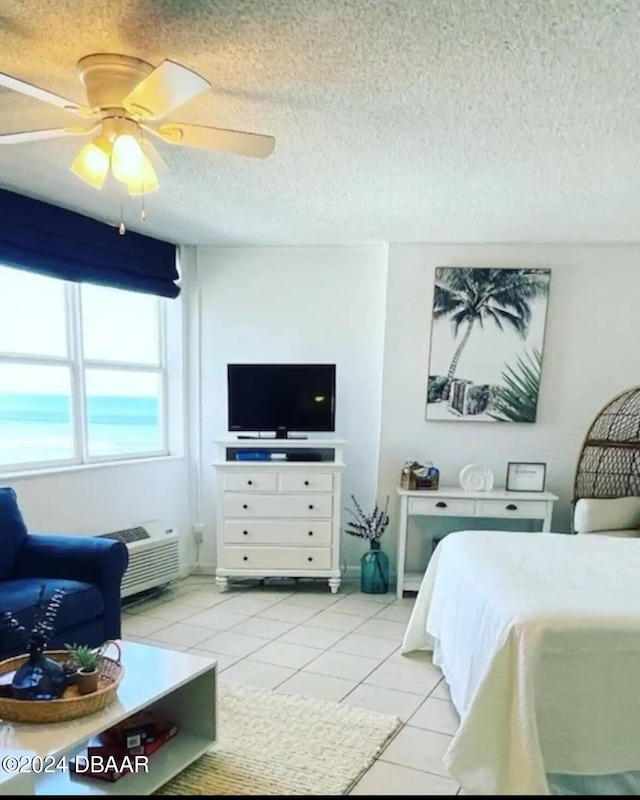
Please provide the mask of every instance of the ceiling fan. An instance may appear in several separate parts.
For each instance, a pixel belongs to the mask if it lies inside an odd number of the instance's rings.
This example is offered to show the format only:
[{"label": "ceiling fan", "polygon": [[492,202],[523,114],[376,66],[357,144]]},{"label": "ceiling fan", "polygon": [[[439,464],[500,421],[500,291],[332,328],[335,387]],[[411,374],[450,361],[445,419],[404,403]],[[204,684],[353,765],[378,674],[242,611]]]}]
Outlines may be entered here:
[{"label": "ceiling fan", "polygon": [[92,136],[92,140],[82,148],[71,165],[71,171],[94,188],[101,189],[110,170],[115,178],[126,185],[129,194],[136,195],[148,193],[158,188],[158,181],[153,162],[162,163],[161,157],[144,134],[148,133],[169,144],[264,158],[271,154],[275,145],[275,138],[265,135],[176,122],[158,124],[160,120],[191,99],[210,88],[210,83],[193,71],[171,60],[165,60],[156,68],[142,60],[118,54],[92,54],[79,59],[76,70],[86,90],[87,105],[79,104],[7,74],[0,73],[0,86],[13,90],[72,112],[88,121],[85,125],[4,134],[0,134],[0,146],[51,139],[69,135]]}]

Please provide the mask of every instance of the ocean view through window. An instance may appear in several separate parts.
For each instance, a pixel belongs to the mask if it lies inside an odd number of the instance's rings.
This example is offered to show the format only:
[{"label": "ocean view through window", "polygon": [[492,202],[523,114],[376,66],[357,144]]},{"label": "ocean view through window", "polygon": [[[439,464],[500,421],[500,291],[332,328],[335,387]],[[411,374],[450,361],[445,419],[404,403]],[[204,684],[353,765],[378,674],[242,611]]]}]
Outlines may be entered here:
[{"label": "ocean view through window", "polygon": [[[18,465],[71,459],[74,455],[71,414],[69,398],[61,395],[2,393],[0,397],[0,450],[3,464]],[[91,450],[95,456],[103,456],[157,452],[161,446],[158,403],[156,398],[140,396],[95,396],[87,400]]]},{"label": "ocean view through window", "polygon": [[0,265],[0,472],[13,468],[22,469],[123,459],[166,454],[165,394],[166,378],[162,298],[98,286],[73,284]]}]

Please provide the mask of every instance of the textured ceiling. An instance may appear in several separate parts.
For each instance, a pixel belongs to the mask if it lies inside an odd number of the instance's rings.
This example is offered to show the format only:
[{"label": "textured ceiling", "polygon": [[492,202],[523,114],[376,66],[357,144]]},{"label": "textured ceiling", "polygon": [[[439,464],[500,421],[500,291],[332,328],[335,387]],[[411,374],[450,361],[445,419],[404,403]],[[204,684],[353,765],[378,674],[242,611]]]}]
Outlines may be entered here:
[{"label": "textured ceiling", "polygon": [[[147,222],[140,224],[140,202],[113,190],[98,192],[77,181],[68,168],[82,141],[74,138],[0,148],[0,185],[105,219],[116,220],[121,212],[131,228],[184,243],[310,244],[385,241],[638,241],[640,197],[640,85],[637,55],[640,1],[607,0],[107,0],[0,0],[0,70],[84,102],[83,88],[75,74],[75,61],[91,52],[122,52],[156,64],[169,57],[203,74],[214,88],[173,113],[171,119],[272,134],[276,137],[276,152],[264,161],[160,145],[171,170],[146,202]],[[3,132],[78,123],[78,117],[0,88],[0,128]]]}]

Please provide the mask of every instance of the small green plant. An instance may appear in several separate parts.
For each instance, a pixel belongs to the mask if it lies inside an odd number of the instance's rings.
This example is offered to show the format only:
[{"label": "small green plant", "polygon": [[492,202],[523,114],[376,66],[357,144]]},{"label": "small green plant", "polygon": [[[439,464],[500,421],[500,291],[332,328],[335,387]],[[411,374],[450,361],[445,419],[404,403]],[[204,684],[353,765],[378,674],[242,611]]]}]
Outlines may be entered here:
[{"label": "small green plant", "polygon": [[65,648],[69,651],[72,661],[76,664],[78,669],[87,672],[92,672],[96,670],[100,664],[104,649],[103,647],[95,648],[91,648],[87,646],[74,644],[69,644],[65,643]]}]

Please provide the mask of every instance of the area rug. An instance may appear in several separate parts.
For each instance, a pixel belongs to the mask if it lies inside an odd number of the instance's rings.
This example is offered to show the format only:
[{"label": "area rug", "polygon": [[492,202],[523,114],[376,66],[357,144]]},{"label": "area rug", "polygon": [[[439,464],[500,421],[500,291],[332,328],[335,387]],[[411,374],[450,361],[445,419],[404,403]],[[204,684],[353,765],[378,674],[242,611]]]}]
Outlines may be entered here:
[{"label": "area rug", "polygon": [[220,683],[218,689],[218,741],[215,748],[158,790],[156,794],[173,795],[344,795],[372,763],[401,723],[397,718],[379,713],[295,695],[290,695],[234,684]]}]

